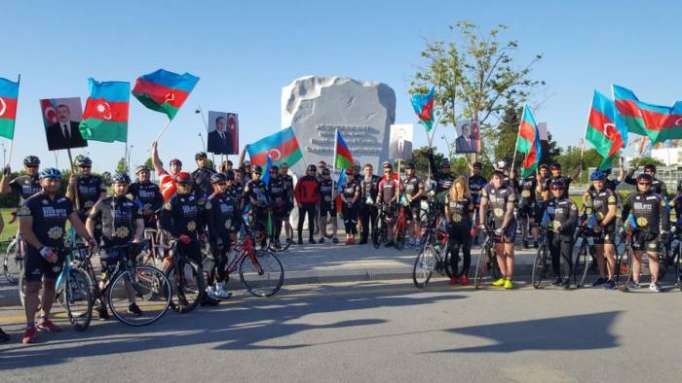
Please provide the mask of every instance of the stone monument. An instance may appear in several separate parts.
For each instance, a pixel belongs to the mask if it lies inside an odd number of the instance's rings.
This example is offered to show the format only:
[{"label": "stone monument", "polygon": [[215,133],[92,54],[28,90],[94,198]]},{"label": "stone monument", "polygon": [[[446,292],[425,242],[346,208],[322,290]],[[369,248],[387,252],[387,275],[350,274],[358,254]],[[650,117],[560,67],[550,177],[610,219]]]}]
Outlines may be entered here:
[{"label": "stone monument", "polygon": [[382,83],[366,81],[359,81],[348,78],[334,76],[330,77],[308,76],[297,79],[282,89],[282,128],[292,127],[296,135],[303,154],[303,160],[298,162],[293,170],[300,175],[306,164],[316,164],[322,160],[333,166],[335,131],[340,130],[352,153],[354,161],[362,165],[372,163],[377,171],[381,162],[388,159],[389,130],[395,119],[396,98],[393,89]]}]

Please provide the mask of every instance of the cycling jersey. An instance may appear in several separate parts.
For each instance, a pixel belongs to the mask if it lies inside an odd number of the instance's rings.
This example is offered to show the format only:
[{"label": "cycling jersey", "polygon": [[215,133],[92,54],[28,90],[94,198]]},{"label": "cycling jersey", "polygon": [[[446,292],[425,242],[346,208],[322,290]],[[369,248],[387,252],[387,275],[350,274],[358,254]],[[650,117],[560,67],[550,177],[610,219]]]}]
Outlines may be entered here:
[{"label": "cycling jersey", "polygon": [[19,206],[27,199],[33,195],[41,191],[41,188],[39,180],[38,175],[32,176],[27,175],[23,175],[15,178],[9,182],[9,186],[11,190],[15,195],[19,196]]},{"label": "cycling jersey", "polygon": [[323,179],[320,183],[320,187],[319,187],[321,198],[321,204],[328,205],[332,203],[333,182],[331,178],[327,179]]},{"label": "cycling jersey", "polygon": [[86,176],[82,175],[78,177],[76,189],[78,194],[78,201],[80,205],[80,209],[79,214],[82,220],[84,218],[100,197],[103,192],[106,192],[106,188],[100,176],[94,175],[88,175]]},{"label": "cycling jersey", "polygon": [[[41,191],[26,200],[17,211],[17,217],[33,217],[32,230],[39,242],[48,247],[63,247],[64,243],[65,223],[68,218],[73,211],[73,206],[70,200],[62,195],[58,195],[51,199],[46,193]],[[29,248],[33,247],[28,243]]]},{"label": "cycling jersey", "polygon": [[351,202],[355,195],[360,193],[360,188],[358,184],[354,182],[351,182],[346,184],[343,189],[343,195],[347,202]]},{"label": "cycling jersey", "polygon": [[535,176],[534,176],[529,176],[522,179],[519,184],[518,187],[520,195],[519,198],[519,209],[528,208],[533,208],[536,198],[536,192],[537,180]]},{"label": "cycling jersey", "polygon": [[479,174],[476,174],[469,177],[469,187],[473,204],[477,207],[480,203],[480,194],[483,187],[487,184],[487,180]]},{"label": "cycling jersey", "polygon": [[252,180],[248,182],[244,190],[244,195],[247,200],[246,202],[250,203],[253,206],[259,208],[267,207],[269,203],[268,192],[268,187],[263,181],[259,179],[260,180]]},{"label": "cycling jersey", "polygon": [[240,217],[236,202],[230,194],[222,193],[214,193],[208,199],[205,205],[208,234],[209,241],[214,245],[225,246],[229,244],[229,234],[237,229]]},{"label": "cycling jersey", "polygon": [[273,208],[275,212],[282,214],[286,212],[288,206],[286,185],[280,177],[276,177],[271,179],[267,186],[267,191]]},{"label": "cycling jersey", "polygon": [[[424,189],[424,185],[420,177],[416,176],[412,176],[407,178],[403,181],[403,185],[404,191],[407,196],[414,197],[419,191]],[[418,200],[413,200],[412,203],[413,205],[418,203]]]},{"label": "cycling jersey", "polygon": [[[512,214],[517,200],[516,194],[512,187],[505,185],[499,188],[495,188],[491,183],[482,189],[481,197],[487,199],[488,203],[487,208],[489,212],[492,212],[495,228],[506,228],[504,225],[505,216]],[[512,218],[508,221],[508,225],[516,221]]]},{"label": "cycling jersey", "polygon": [[651,190],[645,193],[634,193],[629,196],[624,203],[622,216],[627,217],[631,212],[637,225],[633,229],[640,232],[645,232],[657,235],[661,233],[669,231],[669,215],[667,214],[665,201],[661,195]]},{"label": "cycling jersey", "polygon": [[380,203],[390,204],[394,203],[395,196],[399,191],[399,184],[397,180],[384,178],[379,182],[378,189],[378,199]]},{"label": "cycling jersey", "polygon": [[206,167],[200,167],[191,173],[192,178],[195,184],[195,190],[200,193],[199,197],[208,197],[212,192],[212,187],[210,181],[211,176],[216,173],[213,169]]},{"label": "cycling jersey", "polygon": [[594,212],[599,222],[600,222],[605,218],[608,213],[609,207],[613,206],[615,207],[617,203],[617,199],[615,193],[606,188],[598,192],[593,188],[588,190],[586,199],[584,202],[585,211],[589,214]]},{"label": "cycling jersey", "polygon": [[674,224],[677,226],[678,232],[679,233],[680,233],[679,229],[682,228],[682,193],[679,193],[671,200],[670,205],[671,211],[674,211],[676,219]]},{"label": "cycling jersey", "polygon": [[557,198],[559,199],[554,198],[548,201],[546,210],[549,218],[548,227],[552,233],[568,237],[572,237],[578,218],[578,208],[569,197]]},{"label": "cycling jersey", "polygon": [[161,211],[160,218],[160,225],[162,229],[170,233],[174,238],[178,238],[179,236],[184,234],[196,239],[198,234],[203,232],[203,227],[204,219],[202,209],[203,207],[199,205],[199,199],[193,194],[182,195],[176,194],[169,199],[169,201],[165,203]]},{"label": "cycling jersey", "polygon": [[114,246],[123,245],[129,242],[133,239],[136,228],[136,220],[142,218],[139,206],[125,196],[120,196],[116,197],[110,196],[102,199],[97,202],[89,212],[89,218],[95,221],[101,228],[102,240],[105,246]]},{"label": "cycling jersey", "polygon": [[151,182],[135,182],[129,185],[128,192],[131,196],[134,202],[138,203],[143,210],[156,211],[163,205],[163,198],[159,186]]},{"label": "cycling jersey", "polygon": [[[448,217],[450,222],[462,230],[468,231],[472,225],[472,218],[473,202],[470,198],[452,199],[450,193],[447,194],[445,202],[448,209]],[[468,232],[464,234],[468,235]]]}]

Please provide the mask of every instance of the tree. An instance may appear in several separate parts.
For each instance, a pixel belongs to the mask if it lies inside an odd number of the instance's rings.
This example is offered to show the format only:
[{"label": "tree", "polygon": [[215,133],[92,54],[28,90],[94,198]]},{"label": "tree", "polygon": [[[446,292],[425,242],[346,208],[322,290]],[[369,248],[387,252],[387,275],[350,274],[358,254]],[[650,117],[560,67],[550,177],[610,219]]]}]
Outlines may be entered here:
[{"label": "tree", "polygon": [[116,172],[123,173],[128,173],[128,167],[125,158],[121,158],[117,163],[116,168]]},{"label": "tree", "polygon": [[421,53],[422,58],[426,60],[426,66],[417,71],[411,85],[410,93],[426,93],[431,86],[435,87],[434,118],[436,123],[453,129],[460,118],[473,119],[479,122],[482,144],[482,155],[489,161],[494,154],[496,138],[492,122],[512,99],[516,104],[520,104],[528,98],[530,89],[542,83],[528,78],[532,67],[542,57],[538,54],[527,64],[519,68],[515,68],[513,54],[518,50],[518,42],[513,40],[502,42],[498,34],[508,28],[500,25],[483,34],[474,23],[461,21],[449,27],[454,36],[449,42],[441,41],[426,42],[426,47]]},{"label": "tree", "polygon": [[645,165],[652,164],[656,166],[666,166],[663,162],[651,157],[646,156],[642,157],[635,158],[629,161],[629,166],[632,168],[637,168]]},{"label": "tree", "polygon": [[[427,154],[429,150],[433,150],[433,149],[426,146],[415,149],[413,152],[413,159],[415,166],[415,172],[421,176],[426,176],[429,172],[429,163]],[[443,154],[438,152],[434,150],[433,154],[435,161],[438,164],[442,162],[446,158]]]},{"label": "tree", "polygon": [[553,140],[552,134],[548,132],[548,141],[541,141],[541,145],[542,151],[541,156],[540,163],[545,164],[550,164],[555,162],[557,158],[561,155],[561,149],[556,141]]},{"label": "tree", "polygon": [[494,157],[497,161],[502,160],[511,163],[517,138],[522,108],[517,105],[513,100],[509,100],[501,121],[495,129],[495,135],[497,138],[494,145]]}]

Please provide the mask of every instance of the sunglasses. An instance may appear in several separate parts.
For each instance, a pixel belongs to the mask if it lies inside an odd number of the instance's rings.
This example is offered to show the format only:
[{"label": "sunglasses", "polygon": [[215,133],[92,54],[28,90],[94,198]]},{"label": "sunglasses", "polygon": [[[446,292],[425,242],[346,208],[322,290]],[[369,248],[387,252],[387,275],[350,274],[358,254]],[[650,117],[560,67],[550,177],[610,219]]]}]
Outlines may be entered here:
[{"label": "sunglasses", "polygon": [[638,183],[638,185],[645,186],[650,186],[651,184],[652,183],[645,182],[642,182]]}]

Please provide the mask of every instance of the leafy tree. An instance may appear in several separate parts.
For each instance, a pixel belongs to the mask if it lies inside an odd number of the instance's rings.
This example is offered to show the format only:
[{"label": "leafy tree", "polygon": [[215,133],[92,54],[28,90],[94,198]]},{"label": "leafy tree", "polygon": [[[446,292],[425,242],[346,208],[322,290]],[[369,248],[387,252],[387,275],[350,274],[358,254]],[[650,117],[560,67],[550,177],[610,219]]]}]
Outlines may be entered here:
[{"label": "leafy tree", "polygon": [[658,166],[666,166],[663,162],[651,157],[645,156],[644,157],[640,157],[633,159],[629,161],[629,166],[632,168],[642,167],[645,165],[652,164]]},{"label": "leafy tree", "polygon": [[128,166],[126,161],[125,158],[121,158],[117,163],[116,168],[116,172],[123,173],[128,173]]},{"label": "leafy tree", "polygon": [[422,147],[418,148],[413,151],[413,159],[415,166],[415,172],[421,176],[426,176],[429,171],[429,163],[427,154],[429,150],[433,150],[434,160],[438,163],[442,162],[446,157],[441,153],[436,151],[432,148],[430,149],[427,145]]},{"label": "leafy tree", "polygon": [[553,140],[552,134],[548,132],[548,140],[541,142],[542,151],[542,155],[540,163],[549,164],[554,163],[561,154],[561,149],[556,141]]},{"label": "leafy tree", "polygon": [[412,82],[410,93],[425,93],[432,85],[435,89],[434,118],[436,123],[453,129],[460,118],[474,119],[479,122],[483,157],[490,162],[497,140],[491,119],[497,118],[511,99],[518,105],[527,99],[532,88],[544,83],[530,79],[531,68],[542,56],[537,54],[528,64],[517,68],[514,61],[514,54],[518,48],[518,42],[513,40],[501,41],[499,34],[508,28],[500,25],[484,33],[473,23],[461,21],[449,27],[453,37],[448,41],[429,41],[421,54],[427,65],[419,69]]}]

